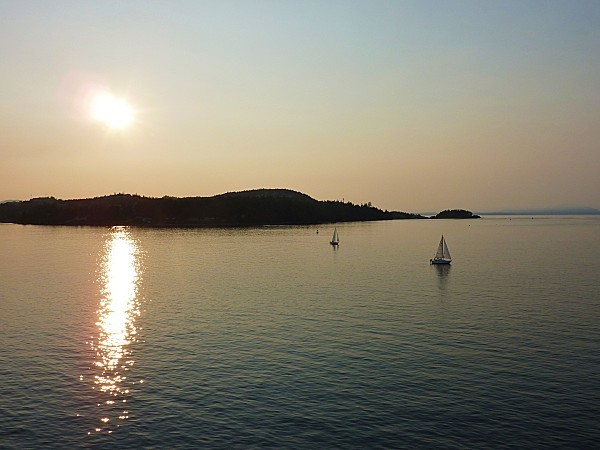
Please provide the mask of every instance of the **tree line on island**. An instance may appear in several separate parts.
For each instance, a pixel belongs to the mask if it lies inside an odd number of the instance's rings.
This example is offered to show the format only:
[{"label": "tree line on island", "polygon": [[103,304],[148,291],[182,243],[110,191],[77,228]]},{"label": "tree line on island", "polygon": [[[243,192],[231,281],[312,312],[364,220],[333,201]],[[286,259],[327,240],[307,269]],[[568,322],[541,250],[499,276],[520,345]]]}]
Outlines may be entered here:
[{"label": "tree line on island", "polygon": [[186,197],[182,198],[166,196],[157,198],[128,194],[118,194],[86,199],[62,200],[51,197],[36,198],[26,201],[7,202],[0,204],[0,222],[23,224],[87,226],[107,226],[122,225],[168,227],[225,226],[300,225],[341,222],[439,218],[466,219],[479,217],[466,210],[447,210],[431,217],[405,212],[381,210],[368,203],[358,205],[342,201],[320,201],[302,193],[286,189],[258,189],[248,191],[232,192],[209,197]]}]

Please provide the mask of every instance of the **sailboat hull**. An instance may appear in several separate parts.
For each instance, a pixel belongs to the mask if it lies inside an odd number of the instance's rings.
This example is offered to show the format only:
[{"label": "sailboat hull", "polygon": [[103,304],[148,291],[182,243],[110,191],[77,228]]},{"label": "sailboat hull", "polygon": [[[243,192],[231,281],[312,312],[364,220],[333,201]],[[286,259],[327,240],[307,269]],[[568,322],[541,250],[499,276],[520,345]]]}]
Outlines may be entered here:
[{"label": "sailboat hull", "polygon": [[450,264],[451,262],[451,260],[443,259],[433,259],[429,261],[431,262],[429,263],[434,264]]}]

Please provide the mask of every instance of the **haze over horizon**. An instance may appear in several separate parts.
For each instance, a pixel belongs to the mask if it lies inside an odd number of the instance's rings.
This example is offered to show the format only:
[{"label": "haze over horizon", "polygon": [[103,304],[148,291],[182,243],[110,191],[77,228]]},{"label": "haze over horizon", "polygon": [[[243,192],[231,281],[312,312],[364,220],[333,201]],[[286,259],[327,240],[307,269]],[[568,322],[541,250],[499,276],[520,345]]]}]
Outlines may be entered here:
[{"label": "haze over horizon", "polygon": [[121,192],[152,196],[207,196],[255,188],[288,188],[321,200],[345,199],[357,203],[369,202],[382,209],[418,212],[457,208],[486,211],[578,205],[600,208],[600,57],[600,1],[329,1],[321,2],[263,1],[90,2],[66,1],[45,2],[0,0],[0,166],[0,199],[28,199],[33,197],[86,198]]}]

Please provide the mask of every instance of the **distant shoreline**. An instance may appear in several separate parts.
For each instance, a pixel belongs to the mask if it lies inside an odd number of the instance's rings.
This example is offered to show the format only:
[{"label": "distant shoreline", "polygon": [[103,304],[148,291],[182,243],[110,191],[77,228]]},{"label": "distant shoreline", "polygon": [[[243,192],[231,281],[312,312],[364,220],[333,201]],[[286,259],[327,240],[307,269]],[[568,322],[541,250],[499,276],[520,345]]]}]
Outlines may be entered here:
[{"label": "distant shoreline", "polygon": [[519,215],[532,216],[546,216],[550,215],[554,216],[559,215],[600,215],[600,210],[592,208],[586,208],[584,209],[573,209],[557,210],[553,209],[508,211],[488,212],[480,212],[477,214],[484,216],[515,216]]},{"label": "distant shoreline", "polygon": [[154,198],[128,194],[118,194],[86,199],[61,200],[53,197],[36,198],[26,201],[0,203],[0,222],[9,223],[39,225],[90,226],[115,226],[119,225],[164,228],[187,227],[238,227],[272,225],[317,225],[327,223],[413,219],[474,219],[480,217],[467,210],[446,210],[430,217],[412,213],[382,210],[367,203],[358,205],[350,202],[332,201],[320,201],[302,193],[286,189],[259,189],[247,191],[232,192],[209,197],[168,197]]}]

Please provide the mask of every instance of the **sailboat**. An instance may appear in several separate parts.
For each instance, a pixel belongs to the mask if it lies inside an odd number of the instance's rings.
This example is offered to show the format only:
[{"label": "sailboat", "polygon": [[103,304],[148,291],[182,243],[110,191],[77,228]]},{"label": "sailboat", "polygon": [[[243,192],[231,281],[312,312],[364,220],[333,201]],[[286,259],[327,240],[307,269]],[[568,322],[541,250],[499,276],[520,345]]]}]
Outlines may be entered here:
[{"label": "sailboat", "polygon": [[339,244],[339,237],[337,232],[337,228],[335,228],[334,231],[332,239],[330,243],[333,246],[338,246]]},{"label": "sailboat", "polygon": [[452,260],[450,253],[443,235],[442,235],[435,257],[432,259],[430,259],[430,264],[450,264]]}]

